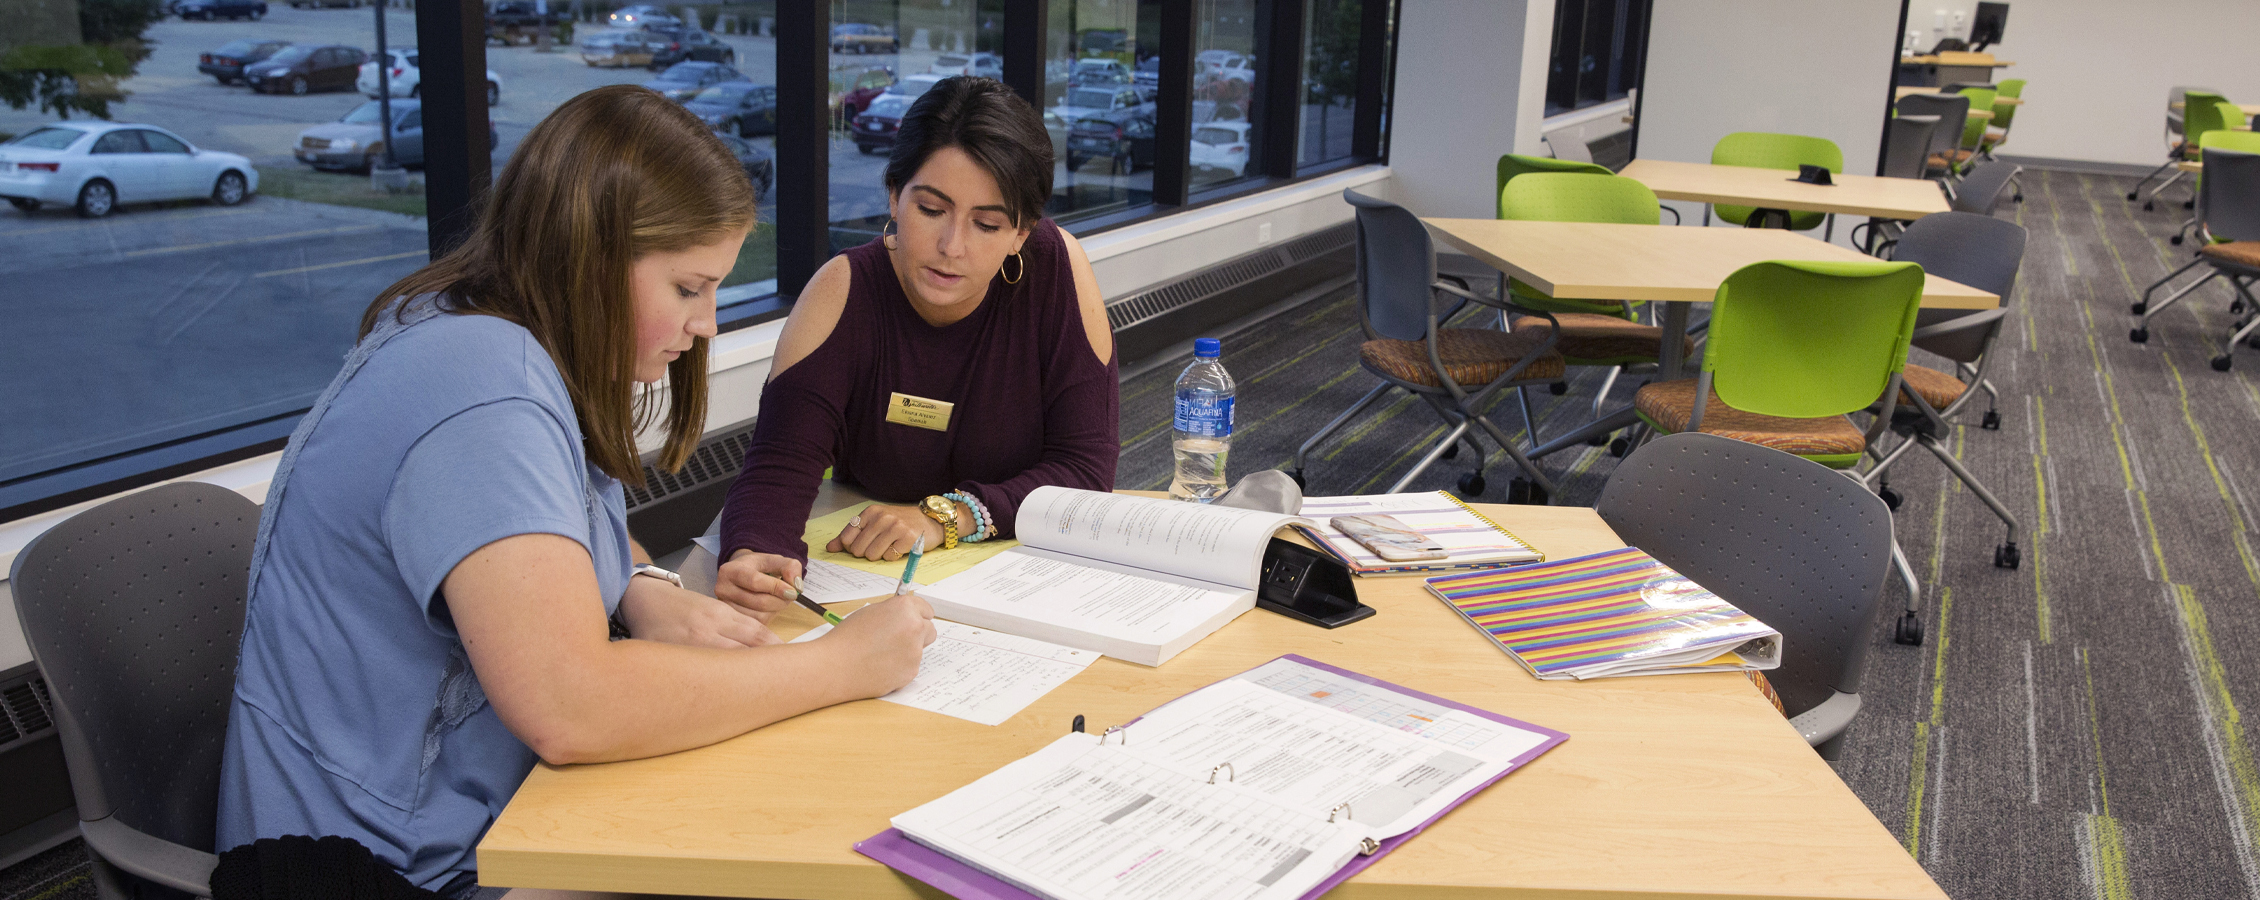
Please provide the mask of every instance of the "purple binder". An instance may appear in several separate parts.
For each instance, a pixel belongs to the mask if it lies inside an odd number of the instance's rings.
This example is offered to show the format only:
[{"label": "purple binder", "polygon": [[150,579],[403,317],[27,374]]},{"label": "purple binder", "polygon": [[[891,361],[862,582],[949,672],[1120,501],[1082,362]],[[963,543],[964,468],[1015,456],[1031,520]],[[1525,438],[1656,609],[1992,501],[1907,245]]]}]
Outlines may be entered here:
[{"label": "purple binder", "polygon": [[[960,900],[1044,900],[1036,895],[951,858],[908,837],[895,828],[890,828],[855,845],[854,850]],[[1501,775],[1470,790],[1432,818],[1403,833],[1379,842],[1379,849],[1372,854],[1353,857],[1350,862],[1304,895],[1300,900],[1313,900],[1366,868],[1423,831],[1443,815],[1567,739],[1567,734],[1400,686],[1289,653],[1281,658],[1344,677],[1547,736],[1543,742],[1515,758]]]}]

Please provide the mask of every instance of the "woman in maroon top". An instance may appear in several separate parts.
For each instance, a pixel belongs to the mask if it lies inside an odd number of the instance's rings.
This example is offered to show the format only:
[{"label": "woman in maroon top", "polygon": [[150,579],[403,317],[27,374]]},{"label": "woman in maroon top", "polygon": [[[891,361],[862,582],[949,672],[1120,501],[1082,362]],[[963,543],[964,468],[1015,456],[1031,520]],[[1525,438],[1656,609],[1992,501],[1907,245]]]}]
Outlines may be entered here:
[{"label": "woman in maroon top", "polygon": [[800,572],[808,550],[801,537],[823,471],[877,499],[825,546],[869,559],[899,559],[923,536],[927,553],[946,552],[959,541],[1010,537],[1019,502],[1038,485],[1111,490],[1118,452],[1118,378],[1111,331],[1088,259],[1076,240],[1040,214],[1053,182],[1050,142],[1036,111],[994,79],[957,77],[938,82],[908,109],[885,173],[892,219],[880,238],[835,257],[808,282],[783,330],[743,470],[731,490],[722,518],[723,558],[717,596],[746,606],[769,607]]}]

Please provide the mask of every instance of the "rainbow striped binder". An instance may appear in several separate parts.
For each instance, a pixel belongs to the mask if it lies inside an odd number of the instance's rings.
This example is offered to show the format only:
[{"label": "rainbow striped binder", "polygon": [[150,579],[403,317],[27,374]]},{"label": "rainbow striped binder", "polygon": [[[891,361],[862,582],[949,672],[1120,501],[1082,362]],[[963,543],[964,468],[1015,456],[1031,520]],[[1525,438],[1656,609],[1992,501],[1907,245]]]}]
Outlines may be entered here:
[{"label": "rainbow striped binder", "polygon": [[1540,679],[1561,680],[1638,675],[1775,669],[1780,665],[1782,635],[1641,551],[1630,547],[1558,561],[1428,578],[1425,585]]}]

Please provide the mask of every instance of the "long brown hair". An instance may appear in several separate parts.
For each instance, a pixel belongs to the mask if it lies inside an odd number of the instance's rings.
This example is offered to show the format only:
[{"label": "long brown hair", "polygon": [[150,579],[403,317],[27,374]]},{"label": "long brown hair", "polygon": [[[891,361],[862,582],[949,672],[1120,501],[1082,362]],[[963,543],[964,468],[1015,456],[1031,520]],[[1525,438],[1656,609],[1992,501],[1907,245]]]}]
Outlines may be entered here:
[{"label": "long brown hair", "polygon": [[[630,288],[631,265],[647,253],[680,251],[751,229],[756,197],[739,161],[705,125],[682,107],[642,87],[619,85],[590,90],[562,104],[529,133],[481,202],[475,226],[460,246],[385,290],[364,313],[360,333],[365,338],[397,298],[439,294],[451,313],[494,315],[525,327],[551,356],[566,384],[591,463],[630,486],[643,483],[634,435],[659,416],[651,395],[634,382],[635,319]],[[685,464],[701,436],[707,401],[708,340],[699,337],[692,348],[668,365],[667,434],[659,467],[672,472]]]}]

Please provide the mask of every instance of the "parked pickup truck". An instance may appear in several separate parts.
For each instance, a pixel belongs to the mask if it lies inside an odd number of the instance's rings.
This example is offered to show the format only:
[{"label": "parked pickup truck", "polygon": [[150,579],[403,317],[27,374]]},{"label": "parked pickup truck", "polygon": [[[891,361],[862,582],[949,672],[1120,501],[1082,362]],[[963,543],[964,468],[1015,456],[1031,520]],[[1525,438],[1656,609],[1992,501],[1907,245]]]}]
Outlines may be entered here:
[{"label": "parked pickup truck", "polygon": [[[561,10],[554,8],[545,13],[537,0],[503,0],[489,6],[486,18],[486,36],[489,41],[498,41],[506,45],[533,42],[537,40],[541,28],[545,26],[569,28],[569,19]],[[572,39],[568,31],[554,36],[559,43],[570,44]],[[552,0],[554,4],[561,5],[565,0]]]}]

